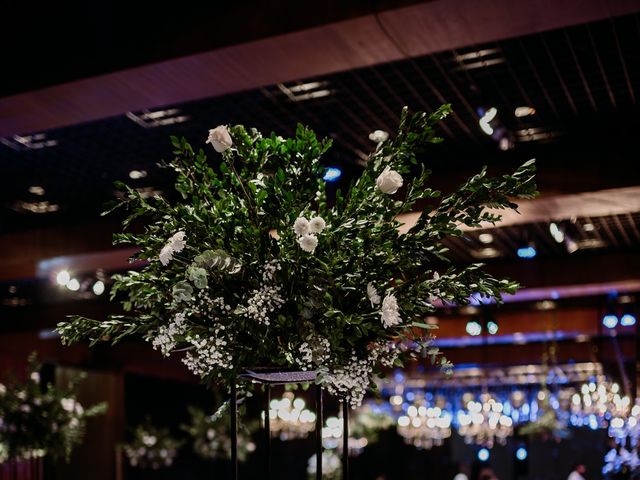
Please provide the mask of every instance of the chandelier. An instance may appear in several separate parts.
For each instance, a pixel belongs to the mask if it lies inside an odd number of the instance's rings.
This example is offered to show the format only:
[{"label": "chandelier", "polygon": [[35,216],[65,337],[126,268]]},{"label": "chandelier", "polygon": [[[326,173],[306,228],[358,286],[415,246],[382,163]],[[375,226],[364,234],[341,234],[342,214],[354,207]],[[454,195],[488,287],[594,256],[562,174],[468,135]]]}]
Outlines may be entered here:
[{"label": "chandelier", "polygon": [[484,393],[480,395],[479,401],[475,401],[473,394],[467,393],[463,395],[463,405],[465,405],[465,409],[458,411],[457,417],[458,425],[458,432],[464,439],[466,444],[475,444],[490,448],[493,446],[495,442],[504,445],[508,437],[513,434],[513,419],[503,413],[504,408],[502,403],[496,401],[494,397],[488,393]]},{"label": "chandelier", "polygon": [[640,444],[640,399],[636,399],[636,403],[631,409],[629,414],[626,418],[621,416],[615,417],[611,419],[608,432],[609,436],[615,439],[618,444],[624,445],[628,442],[630,448],[637,448]]},{"label": "chandelier", "polygon": [[444,398],[440,396],[436,398],[434,405],[428,405],[424,395],[416,395],[416,399],[413,404],[409,405],[406,410],[405,414],[400,416],[397,421],[397,429],[399,434],[404,438],[406,443],[413,445],[420,449],[430,449],[434,446],[441,446],[445,440],[451,436],[451,429],[452,417],[450,413],[445,410],[446,402]]},{"label": "chandelier", "polygon": [[[316,414],[305,408],[305,401],[301,398],[296,398],[292,392],[284,392],[282,399],[273,399],[270,403],[270,427],[272,436],[280,438],[283,441],[304,438],[308,436],[309,432],[313,430],[316,418]],[[264,411],[262,417],[264,421]]]},{"label": "chandelier", "polygon": [[593,429],[610,427],[611,423],[620,428],[630,413],[631,401],[628,396],[620,394],[620,387],[618,383],[608,381],[605,377],[597,376],[591,382],[582,384],[579,390],[574,392],[571,398],[571,423],[575,426],[588,426]]}]

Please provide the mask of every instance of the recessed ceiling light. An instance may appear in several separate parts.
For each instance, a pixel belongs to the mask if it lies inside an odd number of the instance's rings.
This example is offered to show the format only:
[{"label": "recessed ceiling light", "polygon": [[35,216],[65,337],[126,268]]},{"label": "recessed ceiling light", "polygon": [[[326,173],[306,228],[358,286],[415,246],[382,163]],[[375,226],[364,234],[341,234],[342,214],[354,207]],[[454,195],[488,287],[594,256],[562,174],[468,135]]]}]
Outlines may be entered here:
[{"label": "recessed ceiling light", "polygon": [[472,250],[471,253],[475,258],[493,258],[500,257],[502,254],[500,250],[490,247],[485,248],[476,250]]},{"label": "recessed ceiling light", "polygon": [[146,178],[147,176],[147,171],[145,170],[131,170],[129,173],[129,177],[134,180],[139,179]]},{"label": "recessed ceiling light", "polygon": [[56,276],[56,281],[59,285],[64,286],[66,286],[69,282],[71,278],[70,275],[69,271],[65,270],[61,270]]},{"label": "recessed ceiling light", "polygon": [[587,232],[593,231],[595,230],[595,226],[591,223],[584,223],[582,226],[583,230]]},{"label": "recessed ceiling light", "polygon": [[536,309],[541,310],[550,310],[556,308],[556,303],[550,300],[544,300],[542,301],[536,302],[535,307]]},{"label": "recessed ceiling light", "polygon": [[69,281],[66,285],[67,288],[72,291],[78,291],[80,287],[80,284],[78,280],[74,278],[73,278],[69,280]]},{"label": "recessed ceiling light", "polygon": [[515,116],[520,118],[523,117],[534,115],[537,111],[533,108],[528,106],[520,106],[515,109]]},{"label": "recessed ceiling light", "polygon": [[48,201],[33,202],[18,201],[13,204],[12,208],[16,211],[24,213],[26,212],[39,214],[46,213],[56,212],[60,208],[58,204],[49,203]]},{"label": "recessed ceiling light", "polygon": [[30,186],[28,189],[29,193],[40,196],[42,196],[46,193],[44,188],[42,186],[34,185],[35,186]]},{"label": "recessed ceiling light", "polygon": [[485,244],[489,244],[493,242],[494,238],[492,234],[490,233],[481,233],[478,237],[479,241]]}]

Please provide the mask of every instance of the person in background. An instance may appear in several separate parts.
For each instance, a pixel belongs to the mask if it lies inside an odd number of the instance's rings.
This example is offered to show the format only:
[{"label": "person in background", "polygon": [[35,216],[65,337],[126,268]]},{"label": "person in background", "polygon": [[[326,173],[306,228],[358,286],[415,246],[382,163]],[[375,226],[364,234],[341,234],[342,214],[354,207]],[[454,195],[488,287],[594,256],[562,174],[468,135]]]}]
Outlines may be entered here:
[{"label": "person in background", "polygon": [[578,463],[576,464],[575,464],[571,472],[567,478],[567,480],[585,480],[585,477],[583,476],[586,472],[586,466],[582,463]]},{"label": "person in background", "polygon": [[455,475],[453,480],[469,480],[469,476],[470,470],[469,465],[465,463],[460,463],[458,466],[458,473]]}]

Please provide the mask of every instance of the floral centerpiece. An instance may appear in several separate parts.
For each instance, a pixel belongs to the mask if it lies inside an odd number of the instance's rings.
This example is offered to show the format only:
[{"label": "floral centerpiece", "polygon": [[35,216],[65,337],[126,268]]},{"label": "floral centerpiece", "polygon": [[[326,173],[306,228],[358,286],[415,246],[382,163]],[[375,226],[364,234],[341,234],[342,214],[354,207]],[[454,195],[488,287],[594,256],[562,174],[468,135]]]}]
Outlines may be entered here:
[{"label": "floral centerpiece", "polygon": [[[320,161],[332,142],[318,139],[312,131],[299,124],[295,137],[286,139],[240,126],[220,126],[210,131],[208,141],[217,154],[209,160],[203,149],[195,150],[184,139],[172,138],[174,159],[163,164],[177,173],[175,186],[183,200],[173,204],[163,197],[145,198],[130,186],[118,185],[125,193],[119,206],[129,209],[125,227],[138,220],[144,221],[144,232],[115,234],[115,243],[135,245],[140,249],[135,258],[149,262],[143,270],[116,276],[111,295],[122,300],[126,315],[115,315],[104,321],[75,317],[57,326],[64,342],[111,340],[115,342],[129,336],[142,336],[166,356],[178,349],[186,351],[182,359],[189,369],[207,381],[232,382],[244,368],[259,366],[315,370],[318,381],[331,392],[359,406],[374,373],[383,366],[400,365],[404,359],[424,352],[446,369],[451,366],[432,344],[431,327],[422,320],[436,309],[437,300],[465,304],[473,294],[499,299],[503,292],[514,293],[517,283],[489,275],[476,264],[459,268],[448,263],[443,239],[451,235],[462,236],[461,226],[478,227],[483,221],[495,223],[501,219],[494,209],[517,208],[512,199],[534,196],[534,161],[526,162],[512,174],[490,179],[484,169],[446,197],[426,185],[430,172],[417,158],[428,144],[440,142],[435,125],[451,112],[445,105],[432,114],[402,112],[398,133],[373,132],[371,138],[376,144],[360,177],[346,190],[329,199],[322,177],[325,170]],[[417,222],[407,233],[399,234],[403,213],[420,212]]]},{"label": "floral centerpiece", "polygon": [[0,384],[0,463],[9,460],[18,461],[49,456],[55,459],[62,458],[68,461],[74,448],[81,443],[84,436],[87,418],[104,413],[107,407],[106,403],[101,403],[85,409],[78,401],[75,394],[76,388],[83,376],[78,374],[63,388],[57,388],[50,384],[41,387],[40,370],[41,366],[33,355],[29,358],[28,379],[26,383],[11,381],[8,385]]},{"label": "floral centerpiece", "polygon": [[129,463],[133,467],[155,470],[170,467],[176,458],[178,449],[182,443],[178,440],[172,437],[168,429],[158,427],[153,425],[148,418],[144,423],[137,426],[133,429],[133,435],[131,441],[123,445],[122,448]]},{"label": "floral centerpiece", "polygon": [[[190,406],[188,408],[190,419],[189,423],[181,427],[187,434],[192,444],[194,453],[205,460],[229,459],[232,441],[228,416],[228,403],[226,403],[212,415],[208,415],[202,410],[196,407]],[[251,428],[243,423],[240,427],[238,434],[238,460],[242,462],[246,460],[247,456],[257,448],[251,439]]]}]

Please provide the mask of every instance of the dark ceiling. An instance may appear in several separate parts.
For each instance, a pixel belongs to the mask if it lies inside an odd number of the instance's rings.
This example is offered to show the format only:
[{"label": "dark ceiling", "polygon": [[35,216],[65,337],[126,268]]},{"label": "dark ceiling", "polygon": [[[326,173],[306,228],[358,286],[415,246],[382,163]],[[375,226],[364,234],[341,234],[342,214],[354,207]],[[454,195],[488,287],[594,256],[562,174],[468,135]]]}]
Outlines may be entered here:
[{"label": "dark ceiling", "polygon": [[[170,153],[168,135],[183,135],[197,146],[204,146],[207,129],[221,123],[243,123],[266,132],[273,130],[282,135],[291,135],[297,121],[308,124],[322,135],[334,137],[335,145],[325,162],[345,167],[347,179],[357,172],[359,158],[372,147],[367,134],[374,129],[394,130],[402,106],[431,111],[444,102],[452,102],[455,114],[441,125],[446,143],[426,153],[425,162],[434,169],[436,186],[452,189],[462,178],[485,164],[498,173],[532,157],[538,158],[540,191],[544,194],[567,193],[640,184],[640,168],[624,168],[637,162],[636,136],[639,128],[637,99],[640,94],[640,16],[636,14],[603,21],[346,72],[173,106],[178,110],[167,117],[144,120],[145,111],[46,132],[44,137],[0,138],[0,167],[7,181],[0,195],[3,231],[61,221],[76,221],[92,218],[113,195],[113,181],[127,178],[131,170],[146,170],[147,177],[131,181],[140,187],[171,191],[171,177],[154,167],[157,161]],[[498,117],[513,148],[501,152],[496,141],[483,133],[478,126],[479,108],[497,107]],[[517,119],[513,110],[519,106],[535,107],[535,115]],[[42,186],[45,195],[29,192],[32,186]],[[167,118],[185,122],[161,126]],[[42,215],[28,210],[58,210]]]},{"label": "dark ceiling", "polygon": [[312,8],[293,0],[279,0],[275,2],[264,2],[247,0],[228,2],[215,1],[211,2],[191,1],[181,2],[179,7],[164,5],[147,0],[132,2],[119,0],[106,2],[39,2],[35,5],[30,2],[9,2],[3,6],[3,17],[17,20],[4,23],[0,33],[0,50],[3,64],[11,67],[11,74],[0,77],[0,97],[93,76],[241,43],[417,3],[420,0],[358,0],[346,2],[335,0],[314,1]]}]

